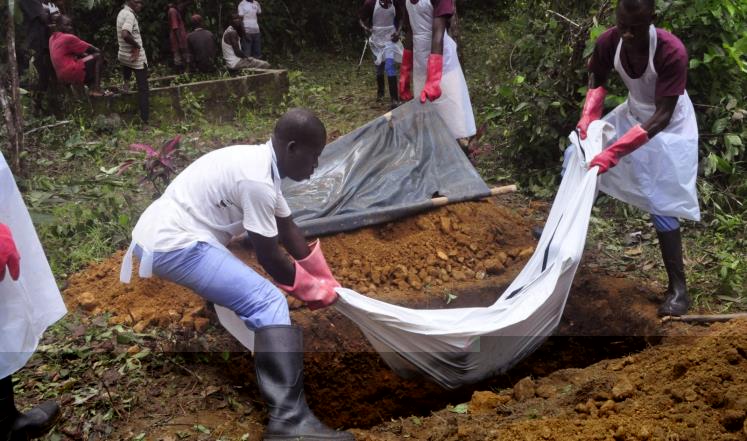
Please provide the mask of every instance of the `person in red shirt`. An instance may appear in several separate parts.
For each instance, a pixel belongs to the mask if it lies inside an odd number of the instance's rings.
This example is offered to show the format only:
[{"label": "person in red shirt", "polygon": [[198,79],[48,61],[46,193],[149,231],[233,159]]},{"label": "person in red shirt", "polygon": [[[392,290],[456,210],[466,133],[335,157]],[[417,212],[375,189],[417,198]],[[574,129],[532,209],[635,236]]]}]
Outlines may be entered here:
[{"label": "person in red shirt", "polygon": [[58,81],[67,84],[81,85],[86,84],[89,88],[89,94],[93,96],[103,96],[100,86],[102,61],[100,50],[79,38],[73,34],[72,21],[69,17],[62,15],[57,20],[54,26],[54,31],[49,40],[49,46],[51,59]]},{"label": "person in red shirt", "polygon": [[174,67],[177,72],[182,73],[186,66],[190,65],[191,61],[191,56],[188,49],[187,38],[187,34],[184,22],[182,16],[183,11],[186,6],[187,1],[180,1],[175,4],[169,4],[167,12],[168,20],[170,42],[171,50],[173,55]]}]

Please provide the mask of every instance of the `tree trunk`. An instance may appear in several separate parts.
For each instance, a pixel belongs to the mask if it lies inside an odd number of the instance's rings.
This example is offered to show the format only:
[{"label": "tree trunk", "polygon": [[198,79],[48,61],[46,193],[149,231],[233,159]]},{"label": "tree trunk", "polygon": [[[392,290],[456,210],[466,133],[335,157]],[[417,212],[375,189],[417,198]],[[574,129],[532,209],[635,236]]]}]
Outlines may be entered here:
[{"label": "tree trunk", "polygon": [[20,97],[18,72],[15,45],[14,0],[8,0],[7,5],[8,10],[6,20],[7,29],[6,33],[7,55],[5,74],[0,80],[0,106],[3,112],[8,136],[8,145],[11,156],[11,163],[16,174],[20,172],[20,155],[23,144],[23,122],[22,105]]}]

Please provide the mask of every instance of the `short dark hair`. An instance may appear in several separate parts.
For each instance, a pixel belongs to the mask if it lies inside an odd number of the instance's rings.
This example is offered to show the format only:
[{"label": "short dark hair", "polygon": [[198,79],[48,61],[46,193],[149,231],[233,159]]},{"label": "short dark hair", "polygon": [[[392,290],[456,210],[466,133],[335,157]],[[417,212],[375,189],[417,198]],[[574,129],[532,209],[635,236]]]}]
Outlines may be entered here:
[{"label": "short dark hair", "polygon": [[623,8],[627,11],[636,11],[642,9],[644,9],[649,12],[654,13],[655,11],[655,0],[619,0],[619,7]]}]

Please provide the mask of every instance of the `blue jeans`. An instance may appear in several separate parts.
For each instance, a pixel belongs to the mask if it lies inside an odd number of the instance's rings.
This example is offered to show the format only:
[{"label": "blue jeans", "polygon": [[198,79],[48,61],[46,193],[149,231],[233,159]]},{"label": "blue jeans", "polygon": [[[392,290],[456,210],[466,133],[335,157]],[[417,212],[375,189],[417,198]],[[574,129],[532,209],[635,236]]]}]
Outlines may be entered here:
[{"label": "blue jeans", "polygon": [[241,43],[242,49],[245,55],[252,58],[261,59],[261,33],[245,33]]},{"label": "blue jeans", "polygon": [[[288,306],[285,297],[279,289],[225,249],[218,248],[204,242],[199,242],[187,248],[168,252],[155,252],[153,260],[153,274],[188,288],[210,302],[226,307],[236,313],[244,322],[249,329],[253,330],[270,325],[290,325],[290,320]],[[137,246],[134,253],[140,258],[142,250]]]},{"label": "blue jeans", "polygon": [[[651,213],[650,215],[654,226],[657,232],[663,233],[666,232],[673,231],[679,228],[680,226],[678,219],[675,217],[657,215]],[[564,174],[566,161],[568,161],[575,150],[571,148],[567,148],[564,152],[564,158],[561,176]]]},{"label": "blue jeans", "polygon": [[384,63],[378,64],[380,65],[376,65],[376,75],[383,75],[386,71],[386,75],[390,77],[397,77],[397,71],[394,60],[393,58],[387,58]]}]

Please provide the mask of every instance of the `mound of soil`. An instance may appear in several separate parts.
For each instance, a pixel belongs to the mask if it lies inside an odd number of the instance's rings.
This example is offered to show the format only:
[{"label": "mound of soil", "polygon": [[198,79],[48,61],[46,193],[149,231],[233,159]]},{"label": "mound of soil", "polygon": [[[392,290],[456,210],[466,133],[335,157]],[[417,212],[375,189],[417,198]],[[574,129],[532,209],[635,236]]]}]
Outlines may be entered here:
[{"label": "mound of soil", "polygon": [[511,388],[497,393],[488,391],[475,392],[467,405],[450,407],[425,418],[408,418],[383,424],[368,431],[355,431],[359,440],[374,441],[410,439],[419,440],[634,440],[745,440],[747,433],[747,321],[736,321],[728,324],[714,325],[706,337],[684,336],[671,338],[664,344],[627,357],[603,361],[584,369],[563,369],[543,378],[523,378]]},{"label": "mound of soil", "polygon": [[[331,268],[342,285],[392,303],[432,307],[443,307],[446,293],[467,285],[479,284],[490,276],[502,275],[508,268],[513,275],[533,251],[531,234],[525,220],[513,211],[491,200],[442,207],[427,213],[383,226],[367,228],[351,233],[322,238],[322,247]],[[119,283],[119,268],[123,254],[117,253],[113,257],[71,277],[64,294],[69,307],[82,309],[94,315],[106,312],[111,313],[111,322],[129,324],[139,332],[151,325],[164,327],[172,325],[203,330],[208,324],[204,302],[189,290],[164,280],[134,278],[131,285]],[[250,266],[262,272],[251,251],[236,242],[231,245],[231,250]],[[463,302],[448,302],[453,306],[464,306]],[[496,280],[491,280],[490,285],[496,286]]]}]

